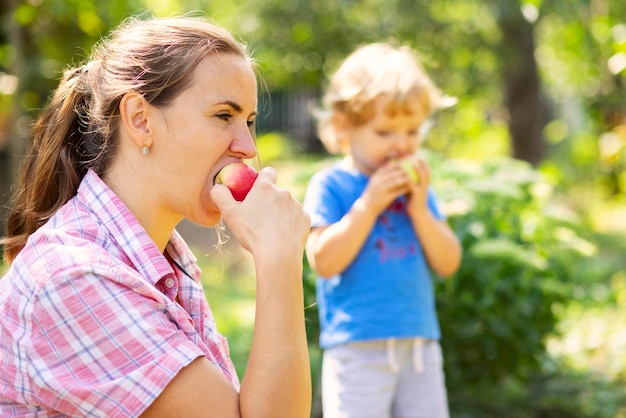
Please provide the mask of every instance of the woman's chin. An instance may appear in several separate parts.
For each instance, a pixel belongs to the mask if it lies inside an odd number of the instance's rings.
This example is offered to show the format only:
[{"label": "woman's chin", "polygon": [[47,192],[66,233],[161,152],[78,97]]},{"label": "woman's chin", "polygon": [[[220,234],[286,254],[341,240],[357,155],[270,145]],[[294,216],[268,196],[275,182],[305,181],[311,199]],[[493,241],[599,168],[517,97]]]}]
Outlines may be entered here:
[{"label": "woman's chin", "polygon": [[186,218],[190,221],[201,226],[206,227],[215,227],[220,222],[221,218],[221,213],[215,208],[212,210],[205,210],[201,213],[195,214],[196,216]]},{"label": "woman's chin", "polygon": [[198,222],[200,225],[208,227],[215,227],[220,222],[221,218],[221,214],[219,213],[213,213],[208,216],[203,217],[200,222]]}]

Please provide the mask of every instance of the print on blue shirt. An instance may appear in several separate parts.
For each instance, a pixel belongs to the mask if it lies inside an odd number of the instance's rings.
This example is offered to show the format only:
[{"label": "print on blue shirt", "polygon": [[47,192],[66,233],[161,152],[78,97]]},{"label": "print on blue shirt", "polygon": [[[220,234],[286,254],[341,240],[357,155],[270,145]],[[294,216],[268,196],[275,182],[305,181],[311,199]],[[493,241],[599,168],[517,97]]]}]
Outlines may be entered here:
[{"label": "print on blue shirt", "polygon": [[[351,265],[340,274],[332,278],[318,278],[316,285],[321,331],[320,344],[323,349],[351,341],[392,338],[405,338],[420,337],[434,339],[440,339],[440,331],[436,313],[432,277],[407,212],[407,198],[403,196],[395,201],[381,214],[361,250]],[[326,226],[337,222],[345,215],[367,186],[368,177],[354,170],[345,170],[337,164],[314,175],[309,184],[304,201],[304,209],[310,214],[313,226]],[[445,218],[438,207],[434,191],[429,188],[428,207],[437,219]]]},{"label": "print on blue shirt", "polygon": [[386,211],[380,215],[378,221],[385,230],[386,234],[379,238],[376,245],[380,252],[380,262],[383,264],[393,259],[398,259],[417,255],[420,248],[419,243],[411,241],[405,242],[398,239],[394,239],[394,233],[396,233],[393,223],[390,218],[391,214],[408,217],[406,209],[406,203],[403,198],[393,202]]}]

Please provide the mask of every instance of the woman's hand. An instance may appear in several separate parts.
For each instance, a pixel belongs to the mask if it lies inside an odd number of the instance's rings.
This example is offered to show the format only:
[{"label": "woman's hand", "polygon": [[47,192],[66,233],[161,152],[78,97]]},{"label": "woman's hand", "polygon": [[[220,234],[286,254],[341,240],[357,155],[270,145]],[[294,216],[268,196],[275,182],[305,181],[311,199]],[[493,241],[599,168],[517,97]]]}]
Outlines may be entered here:
[{"label": "woman's hand", "polygon": [[215,185],[211,191],[211,197],[220,210],[224,221],[234,236],[242,246],[256,257],[259,253],[266,253],[270,251],[282,256],[295,255],[301,256],[310,228],[310,218],[303,210],[301,204],[292,197],[289,191],[276,186],[276,171],[269,166],[261,170],[251,190],[242,202],[237,202],[225,186]]},{"label": "woman's hand", "polygon": [[302,277],[304,248],[310,229],[311,221],[299,202],[292,197],[289,191],[276,186],[276,171],[272,168],[264,168],[260,172],[251,190],[242,202],[237,202],[225,186],[215,185],[211,191],[211,197],[219,209],[226,224],[240,244],[253,255],[257,280],[255,321],[252,345],[239,397],[239,409],[242,417],[309,417],[311,405],[311,386],[310,367],[305,327]]}]

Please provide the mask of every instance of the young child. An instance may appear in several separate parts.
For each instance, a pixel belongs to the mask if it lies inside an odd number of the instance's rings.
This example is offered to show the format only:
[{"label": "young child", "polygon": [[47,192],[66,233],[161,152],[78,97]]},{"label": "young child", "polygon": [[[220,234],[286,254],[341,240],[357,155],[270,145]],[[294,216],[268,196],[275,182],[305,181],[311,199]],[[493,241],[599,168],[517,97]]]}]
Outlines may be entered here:
[{"label": "young child", "polygon": [[449,416],[447,400],[431,271],[441,276],[449,276],[458,269],[462,257],[459,241],[447,224],[429,182],[431,174],[426,163],[416,155],[420,145],[421,128],[440,102],[440,95],[419,64],[413,52],[405,47],[395,48],[383,42],[360,47],[347,58],[332,77],[323,101],[324,112],[319,115],[319,135],[329,152],[345,155],[340,162],[315,174],[308,185],[303,207],[311,215],[312,229],[306,248],[308,259],[318,275],[317,296],[321,327],[320,345],[324,350],[322,373],[322,398],[324,418],[351,417],[421,417],[436,418]]}]

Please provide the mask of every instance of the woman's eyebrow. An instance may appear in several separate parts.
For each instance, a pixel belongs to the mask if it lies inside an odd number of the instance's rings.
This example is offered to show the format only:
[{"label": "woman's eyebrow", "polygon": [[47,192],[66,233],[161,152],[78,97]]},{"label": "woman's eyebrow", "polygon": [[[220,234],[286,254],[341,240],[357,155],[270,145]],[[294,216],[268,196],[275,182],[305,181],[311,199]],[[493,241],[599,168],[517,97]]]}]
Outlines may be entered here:
[{"label": "woman's eyebrow", "polygon": [[234,109],[236,111],[240,113],[244,110],[242,108],[238,103],[228,100],[225,101],[219,104],[224,104],[228,105]]},{"label": "woman's eyebrow", "polygon": [[[218,104],[223,105],[227,105],[229,106],[238,113],[242,113],[243,112],[243,108],[237,103],[229,100],[227,100]],[[256,109],[252,114],[252,115],[256,115],[257,113]]]}]

